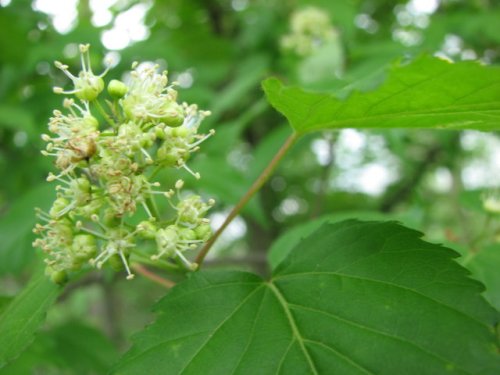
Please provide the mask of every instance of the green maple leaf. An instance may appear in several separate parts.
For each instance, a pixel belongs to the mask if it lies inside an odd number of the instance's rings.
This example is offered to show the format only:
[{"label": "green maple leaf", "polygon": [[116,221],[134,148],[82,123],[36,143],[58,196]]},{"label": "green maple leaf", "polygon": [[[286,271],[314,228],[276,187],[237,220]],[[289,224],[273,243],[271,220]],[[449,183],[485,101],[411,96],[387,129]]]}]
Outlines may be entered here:
[{"label": "green maple leaf", "polygon": [[498,314],[480,296],[483,286],[468,277],[468,272],[453,260],[457,253],[448,249],[421,241],[419,233],[393,223],[347,221],[336,224],[327,224],[298,244],[267,281],[254,274],[242,272],[200,272],[174,288],[155,308],[159,314],[156,321],[135,337],[135,344],[116,366],[113,373],[120,374],[461,374],[497,374],[500,370],[496,339],[493,329]]},{"label": "green maple leaf", "polygon": [[269,102],[286,117],[295,131],[300,134],[313,131],[342,128],[431,128],[492,130],[500,128],[500,67],[483,66],[476,62],[451,63],[440,59],[423,56],[409,64],[395,63],[389,71],[387,80],[375,90],[370,92],[355,92],[346,98],[340,98],[332,94],[308,92],[298,87],[287,87],[277,79],[271,78],[263,82],[263,87]]}]

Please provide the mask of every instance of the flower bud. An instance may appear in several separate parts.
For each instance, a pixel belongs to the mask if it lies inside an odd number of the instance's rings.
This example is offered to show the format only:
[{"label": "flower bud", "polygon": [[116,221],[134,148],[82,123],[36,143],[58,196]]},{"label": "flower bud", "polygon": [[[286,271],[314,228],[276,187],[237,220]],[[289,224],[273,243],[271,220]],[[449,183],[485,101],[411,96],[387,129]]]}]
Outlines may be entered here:
[{"label": "flower bud", "polygon": [[184,126],[181,126],[170,130],[171,135],[175,137],[184,138],[188,138],[186,137],[192,136],[192,131],[188,128]]},{"label": "flower bud", "polygon": [[63,285],[68,281],[68,277],[67,272],[63,270],[58,270],[60,271],[53,271],[50,275],[51,281],[59,285]]},{"label": "flower bud", "polygon": [[111,97],[118,99],[124,97],[128,90],[128,87],[122,82],[118,80],[111,80],[108,85],[107,90]]}]

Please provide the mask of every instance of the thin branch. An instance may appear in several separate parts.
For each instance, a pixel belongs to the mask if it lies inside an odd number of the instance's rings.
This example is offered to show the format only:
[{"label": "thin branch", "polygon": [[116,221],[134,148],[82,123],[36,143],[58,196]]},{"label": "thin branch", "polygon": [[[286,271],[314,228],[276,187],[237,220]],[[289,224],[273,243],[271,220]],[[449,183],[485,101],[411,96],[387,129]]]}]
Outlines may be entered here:
[{"label": "thin branch", "polygon": [[156,274],[149,270],[145,267],[139,264],[135,263],[130,267],[136,272],[156,283],[168,289],[172,288],[175,284],[176,283],[172,281],[164,278]]},{"label": "thin branch", "polygon": [[268,165],[245,194],[231,211],[221,226],[205,244],[200,251],[195,261],[200,266],[214,243],[226,228],[253,196],[258,191],[259,191],[264,184],[269,178],[278,164],[297,139],[298,138],[298,134],[294,132],[289,136]]},{"label": "thin branch", "polygon": [[224,266],[235,266],[233,265],[242,266],[255,265],[255,267],[261,267],[267,265],[267,259],[265,255],[259,253],[257,254],[249,254],[245,256],[235,257],[218,257],[215,259],[204,260],[204,264],[206,267],[211,266],[215,267]]},{"label": "thin branch", "polygon": [[326,162],[322,167],[322,172],[319,180],[320,184],[314,205],[312,211],[311,209],[310,218],[316,218],[320,214],[322,209],[324,205],[324,201],[328,190],[332,168],[334,161],[334,154],[335,138],[332,137],[332,134],[326,134],[325,137],[327,141],[328,147],[327,151],[328,155]]},{"label": "thin branch", "polygon": [[161,221],[161,217],[157,206],[153,196],[151,194],[146,198],[145,203],[147,207],[150,211],[153,216],[157,221]]},{"label": "thin branch", "polygon": [[382,199],[380,206],[380,211],[385,212],[390,212],[400,203],[405,201],[413,193],[415,188],[423,178],[425,174],[438,160],[443,150],[440,145],[434,145],[429,148],[423,158],[415,167],[411,174],[402,179],[397,185],[393,185]]},{"label": "thin branch", "polygon": [[102,279],[100,283],[104,294],[102,301],[102,306],[104,310],[103,320],[105,325],[105,328],[110,338],[117,344],[123,343],[123,336],[120,327],[119,315],[120,315],[119,301],[115,292],[113,284],[106,282]]},{"label": "thin branch", "polygon": [[80,288],[84,287],[98,283],[102,283],[102,274],[96,273],[90,273],[73,282],[68,283],[63,292],[58,298],[58,302],[61,302],[65,300],[76,290]]},{"label": "thin branch", "polygon": [[207,1],[207,5],[206,9],[209,16],[210,24],[212,28],[213,33],[217,35],[223,35],[224,33],[223,21],[224,15],[224,11],[222,7],[215,1]]}]

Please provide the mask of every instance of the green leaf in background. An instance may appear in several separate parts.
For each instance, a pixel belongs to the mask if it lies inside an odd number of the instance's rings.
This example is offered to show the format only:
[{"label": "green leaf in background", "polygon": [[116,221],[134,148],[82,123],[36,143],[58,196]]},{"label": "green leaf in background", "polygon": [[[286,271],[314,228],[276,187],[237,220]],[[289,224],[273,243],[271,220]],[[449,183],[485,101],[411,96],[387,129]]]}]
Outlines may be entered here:
[{"label": "green leaf in background", "polygon": [[345,99],[341,99],[333,95],[307,92],[298,87],[287,87],[273,77],[263,82],[263,86],[269,102],[288,119],[293,129],[299,133],[329,129],[346,128],[438,128],[492,130],[500,128],[500,67],[482,66],[475,62],[451,63],[440,59],[423,56],[408,64],[398,62],[393,65],[384,84],[374,91],[365,93],[355,92]]},{"label": "green leaf in background", "polygon": [[114,346],[106,336],[99,330],[76,321],[73,321],[60,326],[53,330],[51,336],[57,341],[57,347],[53,354],[63,358],[68,369],[72,369],[76,374],[88,373],[92,371],[99,374],[105,373],[113,362],[118,358],[118,352]]},{"label": "green leaf in background", "polygon": [[115,347],[103,333],[92,327],[76,321],[70,321],[47,331],[41,332],[30,347],[22,353],[18,359],[0,370],[0,375],[13,375],[33,373],[48,374],[104,374],[112,363],[117,359],[118,353]]},{"label": "green leaf in background", "polygon": [[500,311],[500,274],[498,266],[500,263],[500,245],[496,244],[494,245],[487,246],[474,253],[472,252],[465,255],[461,264],[471,270],[471,271],[476,278],[485,284],[487,288],[484,293],[486,299],[496,308]]},{"label": "green leaf in background", "polygon": [[[349,211],[348,212],[326,215],[315,219],[292,227],[285,232],[274,241],[267,253],[267,260],[272,269],[275,269],[303,239],[311,235],[323,225],[327,223],[331,224],[355,217],[359,220],[385,220],[389,219],[388,215],[375,211],[367,211],[357,212]],[[390,217],[391,220],[396,218]]]},{"label": "green leaf in background", "polygon": [[13,299],[13,297],[7,296],[0,296],[0,315],[3,311],[9,304]]},{"label": "green leaf in background", "polygon": [[269,64],[269,62],[262,56],[255,56],[247,60],[242,62],[239,68],[240,73],[237,78],[225,87],[224,90],[214,97],[214,101],[210,107],[212,114],[208,121],[211,122],[217,122],[221,115],[226,111],[234,107],[238,101],[245,97],[250,95],[251,90],[258,88],[258,84],[264,76]]},{"label": "green leaf in background", "polygon": [[393,223],[347,221],[337,224],[327,224],[299,243],[274,272],[270,282],[252,274],[241,272],[201,272],[175,287],[156,307],[159,313],[157,321],[135,337],[135,344],[113,370],[117,374],[361,374],[499,374],[500,366],[493,326],[498,315],[479,295],[483,288],[479,283],[468,278],[468,272],[451,259],[457,254],[448,249],[421,241],[419,233]]},{"label": "green leaf in background", "polygon": [[[198,158],[193,164],[195,170],[201,170],[205,172],[202,177],[203,181],[203,188],[211,194],[215,194],[220,197],[220,201],[227,204],[232,205],[237,203],[241,196],[243,196],[247,190],[250,183],[245,181],[244,174],[233,167],[224,158],[212,157],[210,158]],[[249,215],[258,222],[265,223],[266,219],[263,207],[257,199],[253,198],[245,207],[242,212]]]},{"label": "green leaf in background", "polygon": [[34,120],[31,114],[27,111],[20,107],[4,105],[0,105],[0,128],[3,127],[9,128],[15,131],[19,131],[20,130],[25,131],[30,138],[34,138],[37,133]]},{"label": "green leaf in background", "polygon": [[498,7],[483,11],[476,11],[471,18],[471,11],[458,10],[445,13],[438,12],[433,15],[429,27],[425,32],[426,38],[425,44],[432,46],[439,45],[446,36],[450,34],[454,34],[458,35],[469,43],[479,44],[500,43],[500,36],[498,32],[498,26],[496,23],[500,16],[500,11]]},{"label": "green leaf in background", "polygon": [[14,274],[19,271],[34,258],[35,251],[31,245],[33,238],[31,231],[35,224],[36,220],[34,207],[39,207],[45,209],[50,205],[50,199],[54,194],[53,190],[54,188],[52,184],[43,183],[31,189],[25,194],[14,202],[7,212],[5,216],[0,219],[0,242],[2,246],[0,248],[0,275],[7,274]]},{"label": "green leaf in background", "polygon": [[43,271],[40,271],[34,275],[30,282],[9,304],[5,309],[0,317],[0,368],[15,358],[33,341],[35,333],[43,322],[47,311],[55,300],[59,292],[60,287],[53,283],[49,278],[45,276]]},{"label": "green leaf in background", "polygon": [[[299,67],[298,73],[302,84],[317,84],[322,82],[324,87],[330,86],[332,81],[342,74],[344,67],[344,57],[343,48],[341,45],[339,40],[336,40],[323,46],[310,56],[303,60]],[[326,85],[325,82],[329,82]]]}]

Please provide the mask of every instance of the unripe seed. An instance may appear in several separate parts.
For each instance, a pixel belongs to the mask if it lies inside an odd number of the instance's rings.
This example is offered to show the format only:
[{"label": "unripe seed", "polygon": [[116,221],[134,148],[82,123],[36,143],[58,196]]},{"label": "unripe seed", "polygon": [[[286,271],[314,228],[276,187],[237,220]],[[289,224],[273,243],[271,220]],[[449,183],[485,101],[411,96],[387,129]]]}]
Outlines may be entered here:
[{"label": "unripe seed", "polygon": [[162,111],[164,114],[160,121],[166,125],[172,127],[177,127],[183,124],[184,120],[184,115],[183,110],[181,106],[175,102],[167,102],[162,109]]},{"label": "unripe seed", "polygon": [[94,101],[103,90],[104,88],[104,82],[102,78],[94,75],[90,73],[86,73],[80,75],[75,82],[75,89],[80,90],[75,93],[78,99],[89,101]]},{"label": "unripe seed", "polygon": [[171,132],[172,136],[183,138],[185,138],[189,136],[191,132],[187,127],[183,126],[172,129],[171,128]]},{"label": "unripe seed", "polygon": [[108,85],[107,90],[111,97],[118,99],[124,97],[128,90],[128,87],[122,82],[118,80],[111,80]]}]

